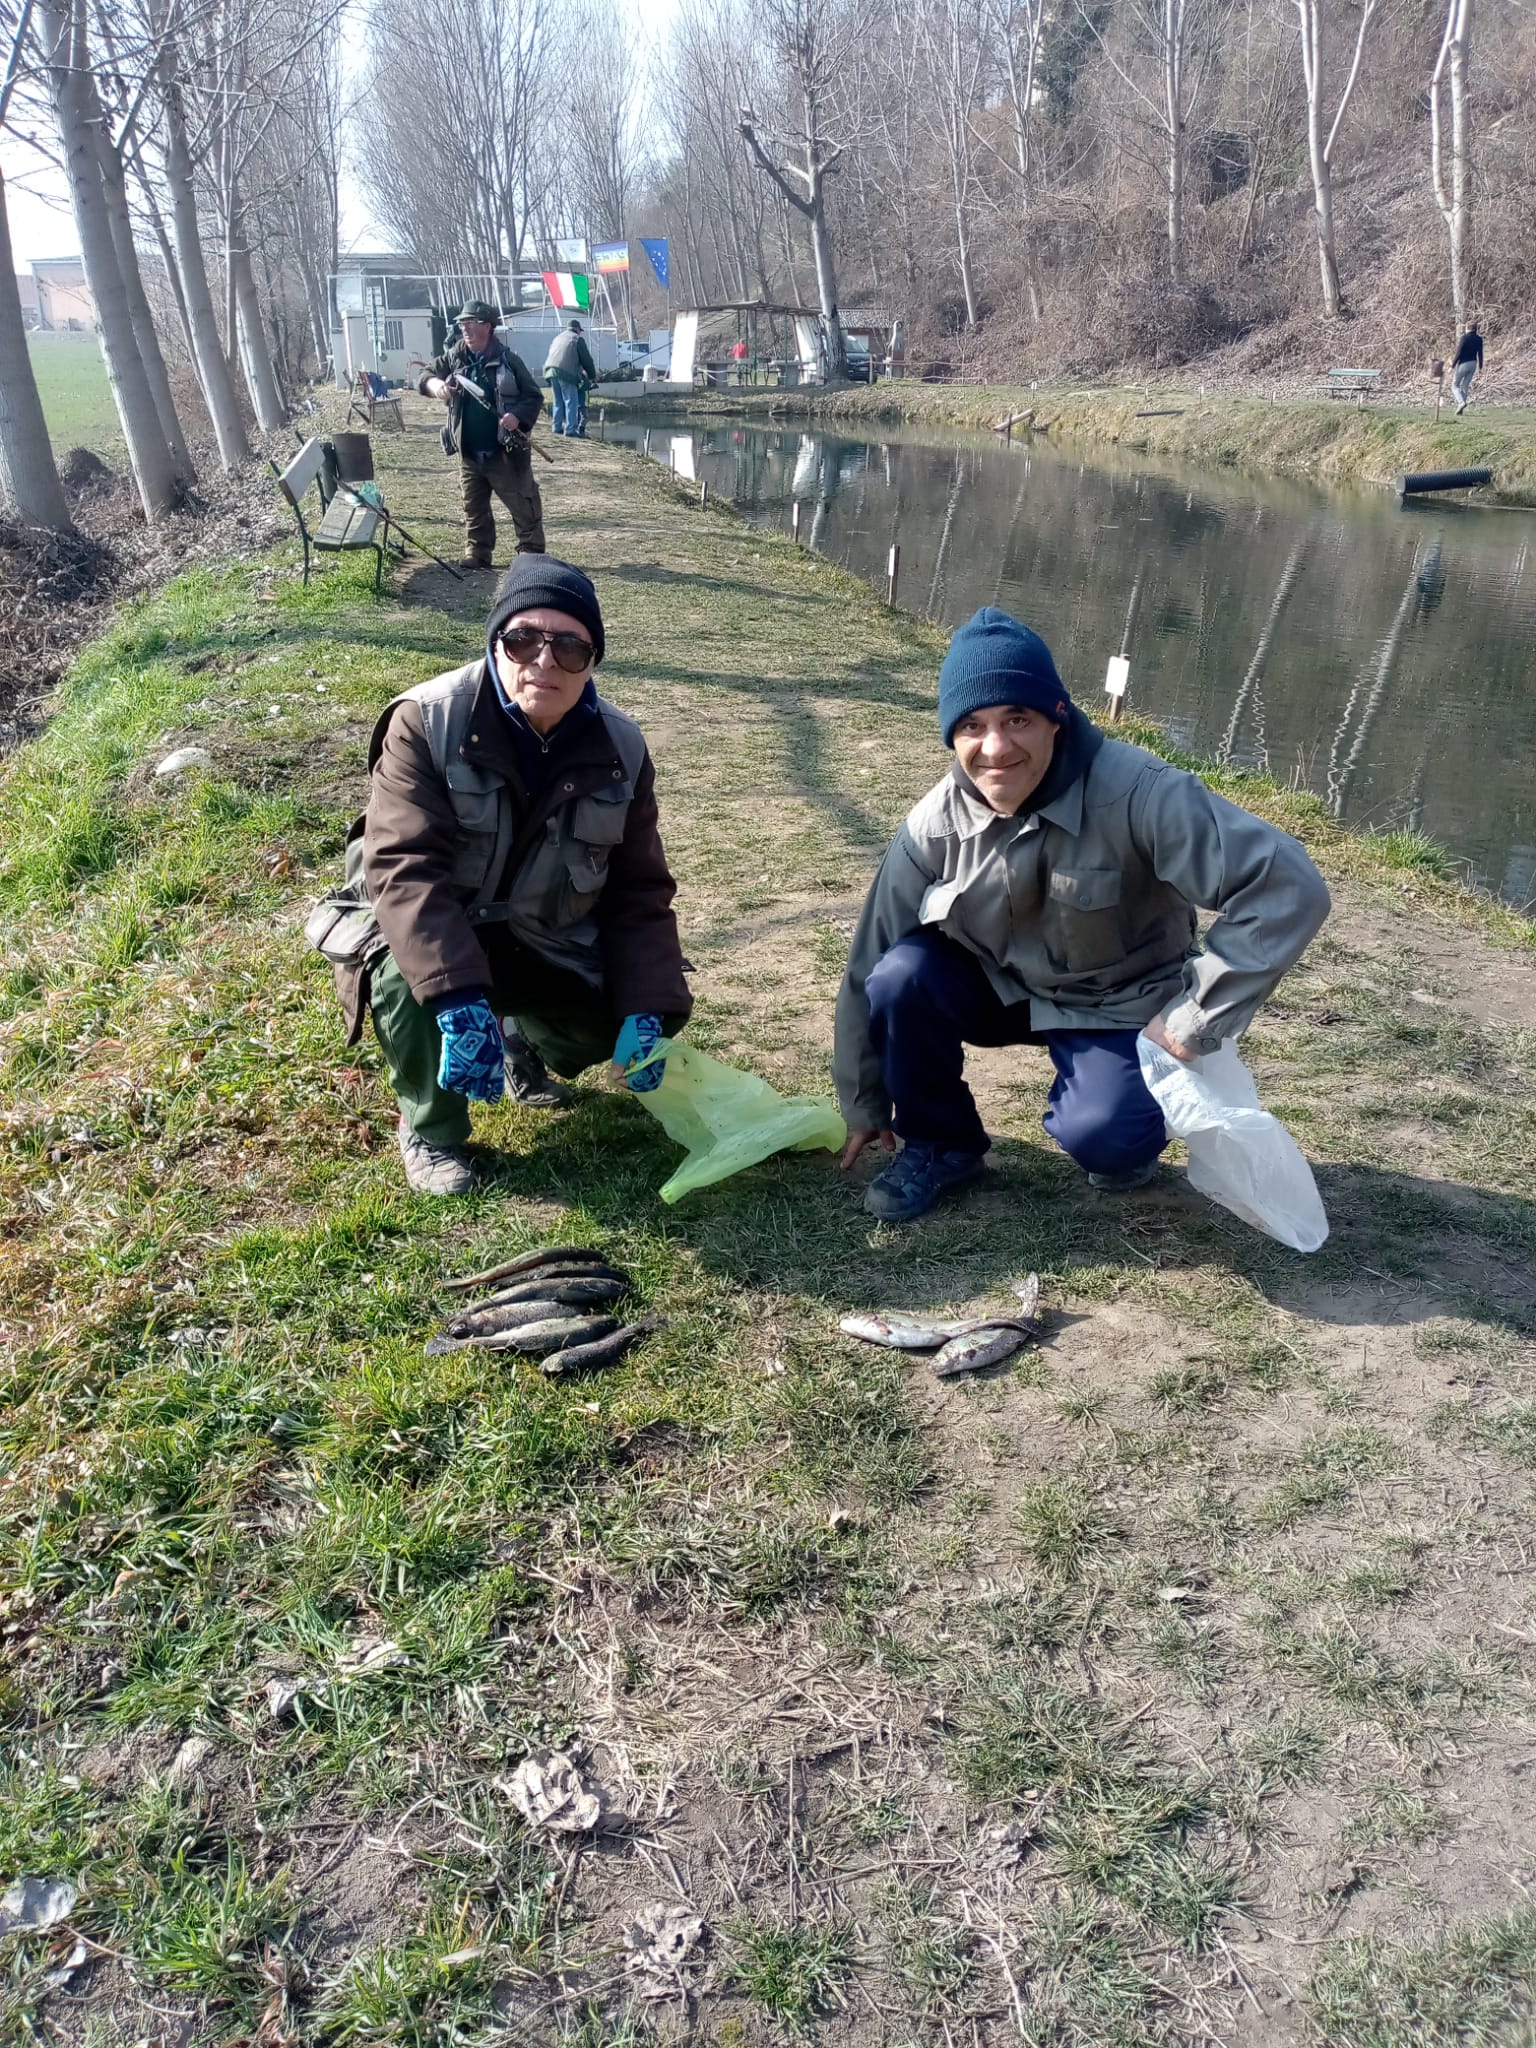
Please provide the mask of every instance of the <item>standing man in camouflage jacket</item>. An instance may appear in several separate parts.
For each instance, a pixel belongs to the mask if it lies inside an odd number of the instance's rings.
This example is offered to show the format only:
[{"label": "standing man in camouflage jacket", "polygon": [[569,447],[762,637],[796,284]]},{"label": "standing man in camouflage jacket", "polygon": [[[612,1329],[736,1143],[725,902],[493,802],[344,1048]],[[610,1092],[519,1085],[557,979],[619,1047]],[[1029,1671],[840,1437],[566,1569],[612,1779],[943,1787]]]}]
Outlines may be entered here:
[{"label": "standing man in camouflage jacket", "polygon": [[[495,336],[496,309],[484,301],[470,301],[457,317],[459,338],[431,364],[418,383],[421,394],[441,399],[449,409],[448,431],[460,457],[465,529],[464,566],[481,569],[492,566],[496,537],[491,494],[501,499],[513,519],[518,553],[545,552],[541,496],[532,472],[531,431],[544,402],[540,388],[521,359]],[[462,376],[480,393],[477,399],[456,380]]]}]

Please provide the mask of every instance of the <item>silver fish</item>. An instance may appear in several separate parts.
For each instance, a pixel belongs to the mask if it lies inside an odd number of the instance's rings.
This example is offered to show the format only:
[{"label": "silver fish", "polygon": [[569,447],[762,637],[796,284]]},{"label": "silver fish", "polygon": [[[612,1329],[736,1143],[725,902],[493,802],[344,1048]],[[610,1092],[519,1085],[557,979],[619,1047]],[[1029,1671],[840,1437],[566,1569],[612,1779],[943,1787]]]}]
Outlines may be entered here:
[{"label": "silver fish", "polygon": [[554,1319],[467,1339],[472,1346],[489,1350],[513,1350],[529,1356],[543,1356],[571,1345],[584,1345],[609,1336],[619,1327],[615,1318],[607,1316],[587,1317],[578,1316]]},{"label": "silver fish", "polygon": [[658,1315],[651,1315],[614,1330],[606,1337],[566,1347],[546,1357],[541,1368],[546,1374],[553,1375],[575,1370],[599,1368],[615,1363],[642,1334],[665,1326],[666,1319]]},{"label": "silver fish", "polygon": [[1039,1301],[1039,1275],[1032,1273],[1022,1282],[1014,1284],[1011,1290],[1020,1297],[1020,1309],[1011,1316],[986,1316],[955,1319],[939,1319],[900,1312],[843,1317],[838,1328],[864,1341],[902,1350],[936,1350],[951,1340],[1010,1324],[1031,1334],[1031,1321]]},{"label": "silver fish", "polygon": [[616,1269],[602,1268],[549,1269],[534,1278],[484,1296],[474,1303],[472,1309],[459,1309],[457,1313],[479,1312],[507,1305],[538,1301],[551,1301],[573,1305],[585,1302],[604,1302],[619,1298],[630,1287],[629,1277]]},{"label": "silver fish", "polygon": [[487,1335],[499,1330],[515,1328],[561,1317],[563,1305],[554,1299],[536,1299],[512,1303],[492,1304],[456,1312],[447,1320],[446,1329],[449,1335],[464,1338]]},{"label": "silver fish", "polygon": [[601,1265],[606,1263],[606,1255],[592,1248],[576,1246],[557,1246],[534,1250],[473,1274],[443,1282],[448,1291],[461,1291],[555,1264]]},{"label": "silver fish", "polygon": [[1001,1362],[1018,1352],[1028,1340],[1030,1332],[1019,1320],[1007,1323],[985,1326],[967,1334],[950,1339],[931,1357],[930,1366],[934,1374],[941,1378],[978,1370]]}]

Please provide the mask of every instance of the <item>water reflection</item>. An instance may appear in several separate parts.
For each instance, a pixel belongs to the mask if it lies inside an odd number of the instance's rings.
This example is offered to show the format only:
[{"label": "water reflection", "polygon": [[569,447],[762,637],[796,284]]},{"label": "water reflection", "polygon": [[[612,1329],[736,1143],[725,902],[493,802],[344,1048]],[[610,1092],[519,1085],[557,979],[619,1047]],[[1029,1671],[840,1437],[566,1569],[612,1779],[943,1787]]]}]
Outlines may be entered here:
[{"label": "water reflection", "polygon": [[1188,750],[1291,777],[1320,792],[1340,818],[1385,829],[1414,826],[1442,842],[1513,903],[1536,903],[1536,807],[1530,771],[1536,750],[1536,577],[1529,573],[1533,515],[1427,502],[1400,508],[1384,494],[1332,494],[1299,484],[1153,467],[1130,455],[1085,458],[1043,446],[895,431],[877,442],[721,423],[689,430],[632,421],[608,428],[765,523],[787,528],[791,503],[801,506],[801,539],[883,587],[889,546],[902,546],[901,602],[953,624],[984,603],[1000,603],[1043,632],[1076,694],[1095,703],[1111,654],[1131,657],[1130,705],[1153,716]]}]

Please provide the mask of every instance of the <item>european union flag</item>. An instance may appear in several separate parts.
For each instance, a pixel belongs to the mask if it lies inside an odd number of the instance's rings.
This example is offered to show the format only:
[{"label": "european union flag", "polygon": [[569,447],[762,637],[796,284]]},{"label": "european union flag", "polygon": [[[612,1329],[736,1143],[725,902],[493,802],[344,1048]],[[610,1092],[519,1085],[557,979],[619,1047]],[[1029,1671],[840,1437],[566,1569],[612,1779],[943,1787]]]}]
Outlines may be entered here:
[{"label": "european union flag", "polygon": [[641,242],[659,282],[663,288],[669,288],[669,266],[668,243],[667,238],[650,238],[640,237]]}]

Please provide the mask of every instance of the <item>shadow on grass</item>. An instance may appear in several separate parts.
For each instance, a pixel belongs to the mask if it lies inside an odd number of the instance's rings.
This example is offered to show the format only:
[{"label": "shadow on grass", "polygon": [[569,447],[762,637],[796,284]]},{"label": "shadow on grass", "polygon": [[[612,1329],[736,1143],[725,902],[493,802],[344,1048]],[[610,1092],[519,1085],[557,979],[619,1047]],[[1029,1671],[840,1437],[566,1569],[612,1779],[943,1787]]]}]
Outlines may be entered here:
[{"label": "shadow on grass", "polygon": [[1181,1168],[1166,1168],[1152,1188],[1126,1198],[1098,1195],[1068,1158],[1040,1144],[1004,1139],[992,1149],[993,1172],[976,1189],[905,1228],[876,1224],[861,1206],[875,1163],[843,1175],[831,1154],[783,1155],[666,1208],[656,1191],[678,1164],[679,1151],[640,1106],[604,1092],[578,1090],[576,1108],[558,1120],[514,1113],[513,1145],[481,1152],[489,1190],[512,1199],[567,1202],[608,1233],[643,1223],[689,1245],[707,1272],[732,1284],[809,1297],[840,1313],[855,1307],[925,1310],[1003,1290],[1030,1268],[1055,1276],[1067,1291],[1089,1296],[1116,1289],[1139,1264],[1171,1280],[1228,1275],[1276,1307],[1325,1322],[1407,1326],[1449,1312],[1525,1335],[1536,1334],[1536,1200],[1360,1166],[1322,1167],[1318,1177],[1334,1230],[1321,1252],[1305,1258],[1259,1233],[1191,1189]]}]

